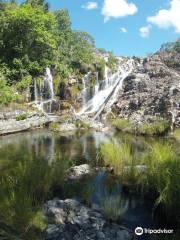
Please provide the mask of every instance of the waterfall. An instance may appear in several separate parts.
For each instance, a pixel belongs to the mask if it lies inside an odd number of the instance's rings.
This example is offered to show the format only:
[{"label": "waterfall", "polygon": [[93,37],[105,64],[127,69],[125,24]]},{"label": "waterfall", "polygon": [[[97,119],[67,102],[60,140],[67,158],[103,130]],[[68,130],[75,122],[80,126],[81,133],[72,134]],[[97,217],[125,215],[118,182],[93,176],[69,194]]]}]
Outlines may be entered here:
[{"label": "waterfall", "polygon": [[53,83],[53,79],[50,68],[48,66],[46,69],[46,72],[44,80],[48,85],[49,87],[50,96],[50,100],[53,100],[54,98],[54,94]]},{"label": "waterfall", "polygon": [[101,82],[103,82],[103,85],[100,89],[99,84],[100,81],[97,81],[95,88],[94,94],[91,99],[87,100],[83,106],[79,113],[77,113],[77,116],[96,119],[100,114],[106,106],[111,107],[112,105],[116,100],[117,99],[119,90],[122,88],[123,81],[131,72],[132,71],[134,62],[133,59],[128,59],[124,64],[120,65],[119,66],[117,72],[112,74],[109,74],[109,70],[106,66],[105,69],[105,79]]},{"label": "waterfall", "polygon": [[39,101],[38,100],[38,95],[37,82],[35,78],[34,80],[34,94],[35,102]]},{"label": "waterfall", "polygon": [[[54,94],[53,81],[53,77],[51,73],[51,71],[49,67],[47,67],[45,71],[45,75],[43,77],[42,83],[41,81],[40,84],[38,84],[36,79],[34,79],[34,96],[36,105],[38,109],[46,113],[51,113],[52,111],[52,104],[54,100]],[[46,107],[46,111],[45,109]]]},{"label": "waterfall", "polygon": [[88,97],[88,87],[87,87],[91,74],[91,72],[89,72],[82,78],[82,82],[83,88],[82,92],[83,106],[85,105]]}]

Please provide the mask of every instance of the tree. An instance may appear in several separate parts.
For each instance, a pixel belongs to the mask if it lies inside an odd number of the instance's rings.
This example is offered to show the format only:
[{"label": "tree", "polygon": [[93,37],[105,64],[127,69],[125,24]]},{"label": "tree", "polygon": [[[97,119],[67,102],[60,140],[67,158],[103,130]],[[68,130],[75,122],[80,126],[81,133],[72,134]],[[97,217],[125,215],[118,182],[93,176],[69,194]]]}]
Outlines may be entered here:
[{"label": "tree", "polygon": [[12,70],[12,77],[16,80],[26,74],[36,75],[43,71],[46,66],[52,63],[55,55],[56,44],[56,40],[54,35],[56,27],[56,21],[54,15],[50,13],[46,13],[40,8],[34,8],[29,5],[23,5],[13,9],[9,9],[5,10],[6,12],[0,20],[0,56],[1,60],[9,66]]},{"label": "tree", "polygon": [[42,7],[42,9],[46,12],[48,12],[49,8],[49,3],[48,3],[44,0],[27,0],[26,3],[31,5],[33,8]]}]

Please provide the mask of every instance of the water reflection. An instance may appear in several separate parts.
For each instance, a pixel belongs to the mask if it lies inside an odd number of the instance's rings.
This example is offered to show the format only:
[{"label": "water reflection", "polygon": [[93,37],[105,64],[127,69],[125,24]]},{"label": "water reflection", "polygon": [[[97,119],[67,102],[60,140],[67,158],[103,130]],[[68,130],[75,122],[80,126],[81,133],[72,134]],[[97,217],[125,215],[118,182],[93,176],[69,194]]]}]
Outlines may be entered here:
[{"label": "water reflection", "polygon": [[[105,216],[111,215],[110,219],[120,221],[125,225],[133,229],[139,225],[143,227],[154,227],[156,223],[152,216],[152,205],[151,201],[145,200],[141,197],[126,191],[122,186],[122,178],[107,172],[105,168],[93,176],[77,183],[67,183],[66,178],[67,170],[72,166],[87,163],[93,166],[101,167],[110,164],[106,162],[106,156],[102,159],[100,152],[101,146],[110,142],[112,145],[117,145],[119,150],[123,146],[127,146],[126,150],[119,156],[127,159],[126,166],[136,166],[142,164],[140,160],[154,142],[165,142],[174,140],[144,138],[114,133],[89,132],[73,134],[67,134],[62,135],[46,130],[37,130],[39,131],[28,132],[12,135],[0,137],[0,165],[1,173],[0,177],[2,186],[0,192],[0,211],[1,209],[0,219],[5,224],[16,229],[17,225],[21,229],[16,219],[19,219],[19,224],[23,222],[29,224],[37,213],[37,211],[46,199],[57,197],[63,198],[72,197],[80,199],[90,206],[96,205],[103,211]],[[120,168],[119,157],[114,164],[113,172],[118,174]],[[128,181],[134,184],[134,180],[136,176],[133,176],[131,171]],[[22,210],[27,213],[30,209],[29,215],[20,219]],[[9,214],[13,212],[13,218],[8,218]],[[1,179],[12,179],[12,181],[5,181]],[[114,157],[110,163],[113,165]],[[23,228],[28,226],[22,224]],[[174,146],[178,143],[173,142]],[[7,192],[11,193],[8,196]],[[2,211],[4,208],[6,212]]]}]

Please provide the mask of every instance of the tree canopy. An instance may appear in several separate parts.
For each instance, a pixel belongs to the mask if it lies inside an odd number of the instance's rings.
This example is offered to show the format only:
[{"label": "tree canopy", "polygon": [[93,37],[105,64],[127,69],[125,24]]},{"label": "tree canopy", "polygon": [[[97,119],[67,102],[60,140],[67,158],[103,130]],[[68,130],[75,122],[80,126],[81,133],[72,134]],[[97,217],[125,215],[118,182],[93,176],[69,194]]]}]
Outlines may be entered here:
[{"label": "tree canopy", "polygon": [[1,0],[0,5],[0,69],[6,73],[9,83],[13,83],[17,81],[21,81],[24,76],[29,75],[33,77],[42,73],[46,66],[54,65],[58,70],[58,65],[64,68],[70,69],[74,69],[83,63],[84,64],[89,64],[93,62],[93,50],[95,46],[94,40],[88,33],[72,30],[71,25],[71,20],[68,11],[64,9],[61,9],[54,12],[50,12],[48,3],[43,0],[27,0],[23,3],[19,5],[14,1],[7,2]]}]

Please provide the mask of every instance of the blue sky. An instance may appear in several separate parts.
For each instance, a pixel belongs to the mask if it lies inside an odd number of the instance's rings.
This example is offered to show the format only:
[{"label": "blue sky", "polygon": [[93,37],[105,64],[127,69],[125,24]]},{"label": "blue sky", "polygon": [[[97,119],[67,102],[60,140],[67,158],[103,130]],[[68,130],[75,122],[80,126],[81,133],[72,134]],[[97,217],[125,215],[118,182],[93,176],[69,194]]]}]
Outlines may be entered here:
[{"label": "blue sky", "polygon": [[158,50],[162,43],[176,40],[180,35],[180,0],[89,0],[91,1],[83,0],[50,0],[51,11],[61,8],[67,8],[71,17],[73,29],[87,31],[94,37],[98,48],[102,47],[108,50],[111,50],[117,55],[133,56],[131,55],[143,56],[154,51]]}]

